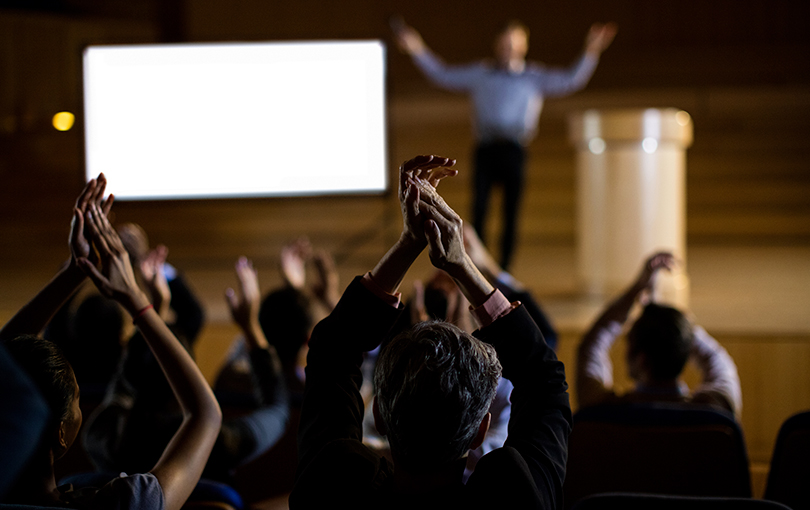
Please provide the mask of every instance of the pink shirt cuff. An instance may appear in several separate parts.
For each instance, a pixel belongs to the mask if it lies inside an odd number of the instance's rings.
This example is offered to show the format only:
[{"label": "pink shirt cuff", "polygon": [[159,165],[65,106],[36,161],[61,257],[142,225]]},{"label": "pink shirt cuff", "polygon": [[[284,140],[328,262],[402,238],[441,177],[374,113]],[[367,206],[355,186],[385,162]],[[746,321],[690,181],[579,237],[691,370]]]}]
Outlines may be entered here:
[{"label": "pink shirt cuff", "polygon": [[501,292],[502,291],[496,289],[489,296],[485,302],[476,308],[470,307],[471,311],[479,323],[481,327],[485,327],[491,324],[497,319],[506,315],[522,304],[518,301],[511,304]]},{"label": "pink shirt cuff", "polygon": [[373,279],[370,272],[368,272],[362,277],[361,282],[365,288],[380,299],[395,308],[398,308],[401,300],[401,293],[397,292],[393,294],[390,294],[381,288]]}]

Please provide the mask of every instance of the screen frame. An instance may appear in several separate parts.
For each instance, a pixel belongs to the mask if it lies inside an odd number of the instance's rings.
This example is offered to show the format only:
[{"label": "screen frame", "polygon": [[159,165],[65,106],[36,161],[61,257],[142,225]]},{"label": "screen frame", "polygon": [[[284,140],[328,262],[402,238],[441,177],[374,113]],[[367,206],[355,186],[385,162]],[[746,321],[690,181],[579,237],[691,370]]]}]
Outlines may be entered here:
[{"label": "screen frame", "polygon": [[[382,167],[379,174],[382,180],[382,186],[365,188],[288,191],[273,191],[207,194],[203,193],[191,193],[179,195],[124,195],[116,194],[116,200],[123,202],[153,202],[157,203],[173,201],[191,202],[196,201],[226,201],[331,197],[377,197],[391,195],[393,183],[397,182],[391,170],[391,161],[390,116],[388,110],[388,75],[387,48],[384,41],[377,39],[354,39],[352,40],[307,40],[247,42],[237,41],[210,42],[165,43],[111,44],[94,44],[85,46],[82,53],[82,118],[77,123],[82,135],[82,165],[85,179],[96,178],[91,172],[88,162],[87,87],[86,82],[85,57],[88,51],[95,48],[105,49],[116,48],[196,47],[213,46],[230,47],[239,46],[282,45],[306,46],[311,45],[338,45],[369,44],[377,46],[380,52],[380,90],[381,98],[380,113],[381,161]],[[115,192],[114,183],[110,191]]]}]

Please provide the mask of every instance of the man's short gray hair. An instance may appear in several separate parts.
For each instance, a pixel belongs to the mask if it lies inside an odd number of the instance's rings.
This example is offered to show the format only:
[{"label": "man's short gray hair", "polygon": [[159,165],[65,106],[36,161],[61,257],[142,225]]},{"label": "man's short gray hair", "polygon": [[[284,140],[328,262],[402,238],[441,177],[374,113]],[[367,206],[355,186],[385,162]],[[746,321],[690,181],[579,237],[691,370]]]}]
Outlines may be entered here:
[{"label": "man's short gray hair", "polygon": [[377,362],[374,378],[379,416],[387,429],[387,435],[395,460],[407,469],[429,470],[459,459],[467,453],[494,398],[502,369],[494,348],[449,323],[440,321],[426,321],[397,336],[384,347]]}]

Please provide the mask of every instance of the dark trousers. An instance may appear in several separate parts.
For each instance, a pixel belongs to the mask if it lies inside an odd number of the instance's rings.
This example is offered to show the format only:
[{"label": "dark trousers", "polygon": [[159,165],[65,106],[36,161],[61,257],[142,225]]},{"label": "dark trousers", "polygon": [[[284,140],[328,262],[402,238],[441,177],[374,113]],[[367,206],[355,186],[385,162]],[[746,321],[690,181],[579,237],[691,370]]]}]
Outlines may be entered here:
[{"label": "dark trousers", "polygon": [[484,241],[484,223],[486,218],[490,193],[494,183],[502,183],[504,192],[503,205],[504,227],[502,233],[500,261],[502,267],[507,270],[513,254],[516,239],[517,215],[524,179],[525,149],[519,143],[511,141],[498,141],[479,144],[475,152],[473,220],[473,226]]}]

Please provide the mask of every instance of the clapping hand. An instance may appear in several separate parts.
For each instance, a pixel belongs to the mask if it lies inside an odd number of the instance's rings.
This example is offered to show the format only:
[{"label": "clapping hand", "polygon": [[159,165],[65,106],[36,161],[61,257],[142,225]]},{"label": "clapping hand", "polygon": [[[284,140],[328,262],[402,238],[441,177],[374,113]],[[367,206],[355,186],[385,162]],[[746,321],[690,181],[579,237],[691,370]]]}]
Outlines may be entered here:
[{"label": "clapping hand", "polygon": [[69,245],[71,253],[71,263],[76,264],[79,259],[88,259],[94,263],[99,262],[96,254],[92,249],[88,231],[85,227],[85,216],[91,205],[95,205],[106,218],[114,202],[114,197],[111,193],[105,201],[103,197],[107,183],[106,178],[102,172],[98,177],[88,181],[75,203],[69,239]]},{"label": "clapping hand", "polygon": [[226,299],[233,320],[242,330],[249,341],[254,342],[259,336],[263,342],[263,335],[257,335],[260,331],[259,318],[259,312],[261,297],[258,276],[251,261],[243,256],[238,259],[235,265],[236,276],[239,282],[238,292],[231,288],[226,289]]},{"label": "clapping hand", "polygon": [[138,286],[132,266],[127,252],[117,233],[110,223],[101,206],[97,203],[90,203],[84,216],[84,221],[89,231],[89,238],[97,251],[100,261],[100,269],[86,257],[78,259],[79,265],[92,280],[102,294],[119,302],[132,314],[136,313],[149,303],[148,299]]},{"label": "clapping hand", "polygon": [[306,279],[306,263],[312,256],[312,248],[309,241],[306,237],[302,237],[282,247],[280,258],[280,268],[282,276],[288,285],[298,290],[304,290]]},{"label": "clapping hand", "polygon": [[425,228],[425,218],[420,211],[420,197],[425,197],[432,202],[439,200],[443,201],[435,190],[443,178],[454,176],[458,174],[458,170],[452,168],[457,162],[453,159],[430,155],[422,155],[407,161],[400,167],[399,194],[404,224],[403,235],[406,239],[422,246],[426,245]]},{"label": "clapping hand", "polygon": [[140,265],[141,272],[145,284],[148,290],[151,295],[152,303],[160,316],[166,321],[170,311],[171,292],[165,272],[165,265],[168,254],[168,248],[164,245],[158,245],[154,250],[150,251]]},{"label": "clapping hand", "polygon": [[315,296],[327,309],[332,310],[337,304],[340,297],[339,286],[339,277],[332,254],[322,248],[314,252],[312,259],[316,274],[316,281],[312,283],[311,288],[312,292]]},{"label": "clapping hand", "polygon": [[676,263],[676,259],[671,252],[657,252],[648,258],[645,262],[641,272],[634,285],[637,294],[645,293],[649,296],[654,286],[656,277],[660,270],[664,269],[668,271],[672,270]]}]

